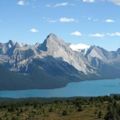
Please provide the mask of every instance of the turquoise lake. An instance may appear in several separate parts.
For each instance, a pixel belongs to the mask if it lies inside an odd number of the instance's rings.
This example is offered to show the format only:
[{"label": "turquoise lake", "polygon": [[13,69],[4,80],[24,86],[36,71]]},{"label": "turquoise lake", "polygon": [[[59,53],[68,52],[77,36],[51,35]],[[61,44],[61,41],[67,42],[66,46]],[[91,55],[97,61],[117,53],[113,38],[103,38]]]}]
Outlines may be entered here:
[{"label": "turquoise lake", "polygon": [[24,90],[8,91],[0,91],[0,97],[18,98],[37,97],[65,97],[82,96],[101,96],[113,94],[120,94],[120,79],[111,79],[109,80],[93,80],[78,82],[68,84],[67,86],[63,88],[53,89],[42,89],[28,90]]}]

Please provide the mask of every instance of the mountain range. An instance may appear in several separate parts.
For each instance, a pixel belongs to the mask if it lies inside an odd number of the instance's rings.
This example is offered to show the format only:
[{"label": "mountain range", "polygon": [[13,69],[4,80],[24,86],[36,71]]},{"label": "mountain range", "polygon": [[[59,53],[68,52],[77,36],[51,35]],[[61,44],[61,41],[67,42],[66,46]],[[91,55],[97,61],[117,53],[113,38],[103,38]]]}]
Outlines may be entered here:
[{"label": "mountain range", "polygon": [[84,80],[110,79],[115,78],[120,78],[120,47],[118,50],[114,51],[109,51],[105,49],[98,46],[91,46],[82,44],[76,45],[70,44],[65,42],[60,38],[55,35],[56,34],[50,33],[46,38],[42,44],[38,43],[34,45],[22,44],[16,42],[16,43],[11,40],[10,40],[6,43],[0,43],[0,90],[8,90],[29,89],[50,89],[62,87],[66,86],[68,83],[72,82],[76,82]]}]

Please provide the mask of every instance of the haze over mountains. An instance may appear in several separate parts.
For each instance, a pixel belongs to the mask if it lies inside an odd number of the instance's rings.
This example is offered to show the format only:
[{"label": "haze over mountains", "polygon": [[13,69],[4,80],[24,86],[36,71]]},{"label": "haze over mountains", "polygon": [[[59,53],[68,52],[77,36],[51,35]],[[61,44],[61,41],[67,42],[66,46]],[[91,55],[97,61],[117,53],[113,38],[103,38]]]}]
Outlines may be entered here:
[{"label": "haze over mountains", "polygon": [[14,43],[11,39],[9,42],[5,43],[0,43],[0,88],[1,90],[20,89],[35,89],[40,88],[44,89],[53,88],[63,87],[69,83],[70,82],[75,82],[83,80],[103,79],[110,78],[119,78],[120,76],[120,48],[116,51],[108,51],[103,48],[97,46],[93,46],[83,45],[82,43],[82,49],[80,44],[76,46],[75,45],[71,45],[65,42],[54,34],[50,33],[46,38],[42,44],[28,45],[27,44],[23,45],[19,44],[18,42]]}]

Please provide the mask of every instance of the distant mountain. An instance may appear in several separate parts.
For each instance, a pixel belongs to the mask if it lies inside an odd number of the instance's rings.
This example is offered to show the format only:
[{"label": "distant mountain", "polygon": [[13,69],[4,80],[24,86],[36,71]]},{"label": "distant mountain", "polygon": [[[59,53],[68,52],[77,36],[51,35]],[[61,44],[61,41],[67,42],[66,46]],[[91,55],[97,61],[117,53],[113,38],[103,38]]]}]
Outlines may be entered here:
[{"label": "distant mountain", "polygon": [[120,48],[116,51],[108,51],[100,47],[96,46],[91,46],[83,44],[77,44],[77,45],[65,43],[65,42],[54,34],[50,33],[46,38],[42,44],[38,43],[34,45],[22,44],[16,42],[16,43],[11,40],[10,40],[6,43],[0,43],[0,76],[1,74],[0,81],[0,88],[1,90],[22,89],[35,89],[40,88],[45,89],[62,87],[66,85],[70,82],[75,82],[83,80],[95,79],[116,78],[120,77]]}]

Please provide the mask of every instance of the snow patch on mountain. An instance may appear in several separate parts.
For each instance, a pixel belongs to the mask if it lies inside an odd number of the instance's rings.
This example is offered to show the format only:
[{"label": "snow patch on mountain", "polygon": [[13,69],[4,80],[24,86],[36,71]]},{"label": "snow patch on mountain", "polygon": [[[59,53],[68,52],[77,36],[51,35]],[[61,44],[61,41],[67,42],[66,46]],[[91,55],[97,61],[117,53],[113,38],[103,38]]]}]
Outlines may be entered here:
[{"label": "snow patch on mountain", "polygon": [[87,51],[90,47],[91,46],[86,44],[80,43],[78,44],[70,44],[70,48],[74,51],[80,52],[84,50],[85,51]]}]

